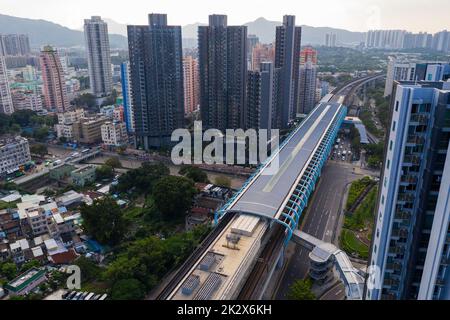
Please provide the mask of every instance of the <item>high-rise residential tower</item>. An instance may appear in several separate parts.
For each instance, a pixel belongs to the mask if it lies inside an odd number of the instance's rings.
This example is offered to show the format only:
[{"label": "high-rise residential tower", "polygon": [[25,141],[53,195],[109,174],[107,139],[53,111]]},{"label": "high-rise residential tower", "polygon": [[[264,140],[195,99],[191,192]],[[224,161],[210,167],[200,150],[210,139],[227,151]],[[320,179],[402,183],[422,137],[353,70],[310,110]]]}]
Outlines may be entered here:
[{"label": "high-rise residential tower", "polygon": [[45,105],[47,109],[55,109],[59,112],[64,112],[70,107],[67,95],[67,90],[65,82],[63,69],[57,51],[50,46],[45,46],[41,52],[40,56],[40,60],[43,82],[43,90]]},{"label": "high-rise residential tower", "polygon": [[135,135],[137,145],[146,148],[166,146],[172,144],[170,140],[173,130],[183,127],[184,115],[184,97],[182,51],[181,27],[167,25],[167,14],[149,14],[149,26],[128,26],[128,37],[130,64],[131,94],[134,111]]},{"label": "high-rise residential tower", "polygon": [[251,128],[257,130],[262,129],[266,129],[270,130],[273,126],[272,121],[274,115],[277,98],[279,69],[274,69],[273,62],[262,62],[258,70],[260,71],[248,71],[247,98],[247,103],[245,123],[245,129]]},{"label": "high-rise residential tower", "polygon": [[432,62],[412,62],[392,57],[389,57],[384,96],[387,96],[391,94],[394,86],[394,81],[438,81],[443,80],[445,81],[450,78],[450,64],[446,63]]},{"label": "high-rise residential tower", "polygon": [[310,47],[307,47],[301,51],[301,63],[299,73],[299,89],[298,106],[297,113],[308,114],[314,107],[316,103],[317,75],[317,52]]},{"label": "high-rise residential tower", "polygon": [[275,68],[280,68],[280,86],[281,90],[279,99],[278,99],[275,123],[277,128],[287,128],[290,122],[294,119],[298,106],[299,72],[301,41],[301,27],[295,27],[295,16],[285,15],[283,18],[283,25],[276,28],[275,61]]},{"label": "high-rise residential tower", "polygon": [[99,97],[109,95],[112,91],[112,83],[111,62],[107,23],[102,20],[100,16],[92,16],[91,19],[84,19],[84,31],[87,54],[91,90],[93,94]]},{"label": "high-rise residential tower", "polygon": [[400,82],[395,86],[392,101],[390,127],[385,145],[385,159],[378,199],[376,217],[370,261],[371,266],[378,268],[379,272],[374,272],[374,276],[368,279],[366,294],[367,299],[450,299],[450,272],[449,268],[450,246],[449,211],[450,195],[450,151],[449,147],[450,135],[450,82],[426,82]]},{"label": "high-rise residential tower", "polygon": [[186,114],[192,113],[198,109],[199,101],[199,79],[198,60],[189,55],[188,55],[183,58],[184,87],[184,106]]},{"label": "high-rise residential tower", "polygon": [[335,33],[327,33],[325,36],[325,46],[328,47],[336,47],[337,43],[337,34]]},{"label": "high-rise residential tower", "polygon": [[6,65],[4,56],[0,54],[0,113],[8,114],[12,114],[14,111],[13,103],[9,84]]},{"label": "high-rise residential tower", "polygon": [[134,115],[133,100],[131,94],[131,88],[130,69],[130,65],[128,61],[121,63],[121,75],[122,93],[123,97],[124,117],[126,128],[128,133],[134,133]]},{"label": "high-rise residential tower", "polygon": [[31,50],[28,35],[22,34],[4,34],[0,36],[0,55],[11,56],[22,56],[30,54]]},{"label": "high-rise residential tower", "polygon": [[209,15],[209,26],[200,26],[198,30],[200,83],[200,105],[203,128],[215,128],[223,131],[227,129],[244,128],[244,115],[246,103],[247,55],[247,26],[228,26],[226,15]]}]

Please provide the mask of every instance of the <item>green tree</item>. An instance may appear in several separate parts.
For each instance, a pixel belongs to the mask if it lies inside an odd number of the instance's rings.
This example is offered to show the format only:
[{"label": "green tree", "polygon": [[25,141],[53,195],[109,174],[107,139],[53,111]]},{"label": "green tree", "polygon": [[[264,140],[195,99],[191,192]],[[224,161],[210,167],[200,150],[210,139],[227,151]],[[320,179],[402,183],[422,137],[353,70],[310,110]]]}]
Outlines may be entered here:
[{"label": "green tree", "polygon": [[83,204],[80,211],[83,221],[83,227],[87,234],[92,236],[101,243],[105,244],[114,245],[118,244],[119,242],[124,236],[127,230],[127,223],[120,208],[112,197],[107,197],[96,201],[90,206]]},{"label": "green tree", "polygon": [[114,171],[112,167],[108,165],[104,164],[96,168],[96,178],[99,180],[107,179],[111,179],[114,175]]},{"label": "green tree", "polygon": [[84,282],[88,282],[93,280],[97,280],[100,277],[102,269],[96,264],[91,260],[83,256],[81,256],[73,263],[76,265],[80,268],[82,276],[82,281]]},{"label": "green tree", "polygon": [[310,279],[307,279],[303,280],[296,280],[291,286],[289,290],[288,297],[289,299],[296,300],[315,300],[316,298],[314,294],[311,289],[312,288],[312,284]]},{"label": "green tree", "polygon": [[31,260],[22,265],[21,270],[21,272],[24,272],[30,269],[35,267],[39,267],[41,265],[39,261],[34,259],[32,260]]},{"label": "green tree", "polygon": [[227,177],[223,176],[219,176],[215,178],[214,182],[216,185],[228,188],[232,187],[231,186],[231,180]]},{"label": "green tree", "polygon": [[119,177],[118,184],[114,189],[115,191],[124,193],[134,191],[140,194],[146,194],[151,193],[154,185],[160,178],[169,175],[170,171],[168,167],[161,163],[157,164],[143,163],[142,167],[135,169],[131,170],[124,174]]},{"label": "green tree", "polygon": [[105,164],[113,168],[114,169],[123,167],[118,157],[112,157],[107,160],[106,160]]},{"label": "green tree", "polygon": [[49,128],[47,126],[43,126],[38,128],[33,132],[33,138],[37,140],[38,141],[44,142],[48,136],[49,132]]},{"label": "green tree", "polygon": [[207,175],[204,171],[197,167],[191,166],[184,166],[179,170],[179,174],[180,174],[194,181],[194,182],[207,183],[208,179]]},{"label": "green tree", "polygon": [[30,151],[32,154],[36,154],[42,156],[46,155],[48,152],[47,146],[44,144],[35,144],[30,147]]},{"label": "green tree", "polygon": [[9,280],[11,280],[15,278],[17,274],[17,269],[16,265],[12,262],[4,262],[0,267],[0,274],[5,277]]},{"label": "green tree", "polygon": [[139,300],[144,299],[145,289],[141,282],[135,279],[131,278],[132,279],[122,279],[118,281],[113,285],[112,290],[111,298],[114,300]]},{"label": "green tree", "polygon": [[165,218],[170,218],[183,216],[185,212],[189,209],[192,203],[193,196],[195,195],[196,191],[193,181],[184,177],[168,176],[162,178],[154,185],[153,196],[155,200],[155,203],[158,209]]},{"label": "green tree", "polygon": [[85,93],[72,100],[71,104],[74,105],[78,107],[83,107],[92,108],[96,107],[96,98],[93,94],[87,93]]}]

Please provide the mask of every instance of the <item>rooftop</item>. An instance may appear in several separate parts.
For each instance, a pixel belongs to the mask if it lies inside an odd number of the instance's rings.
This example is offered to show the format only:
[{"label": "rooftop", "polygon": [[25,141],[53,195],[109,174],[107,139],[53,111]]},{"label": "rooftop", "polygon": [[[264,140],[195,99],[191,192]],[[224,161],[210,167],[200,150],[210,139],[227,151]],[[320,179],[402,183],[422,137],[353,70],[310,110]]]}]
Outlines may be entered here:
[{"label": "rooftop", "polygon": [[16,292],[20,291],[34,281],[39,278],[46,275],[46,271],[42,269],[32,268],[11,281],[6,285],[5,286],[6,289]]},{"label": "rooftop", "polygon": [[279,165],[274,175],[271,171],[277,167],[276,161],[272,160],[270,162],[275,168],[266,165],[243,192],[236,202],[229,207],[228,211],[234,211],[251,213],[272,218],[277,218],[283,207],[286,197],[300,175],[305,168],[324,135],[343,106],[337,103],[320,103],[308,116],[296,130],[284,147],[279,151]]},{"label": "rooftop", "polygon": [[[242,214],[235,219],[235,223],[229,225],[211,245],[179,285],[171,299],[178,300],[182,299],[184,300],[189,299],[200,300],[205,299],[217,300],[228,299],[227,294],[233,294],[235,290],[229,290],[240,284],[240,279],[236,279],[241,277],[246,269],[246,263],[252,260],[258,252],[261,238],[267,227],[267,223],[263,219]],[[198,285],[187,295],[185,287],[191,284],[193,278],[198,278]],[[212,286],[208,291],[208,286]]]}]

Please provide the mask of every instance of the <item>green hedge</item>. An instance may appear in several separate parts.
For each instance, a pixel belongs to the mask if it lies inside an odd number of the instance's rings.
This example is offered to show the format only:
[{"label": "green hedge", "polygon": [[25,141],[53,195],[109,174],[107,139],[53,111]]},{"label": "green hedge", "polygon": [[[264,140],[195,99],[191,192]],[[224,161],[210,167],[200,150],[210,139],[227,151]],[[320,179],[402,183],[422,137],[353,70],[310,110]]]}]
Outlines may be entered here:
[{"label": "green hedge", "polygon": [[349,192],[346,205],[346,210],[349,210],[353,205],[365,189],[370,185],[371,181],[372,181],[370,177],[364,177],[364,178],[354,181],[351,186]]}]

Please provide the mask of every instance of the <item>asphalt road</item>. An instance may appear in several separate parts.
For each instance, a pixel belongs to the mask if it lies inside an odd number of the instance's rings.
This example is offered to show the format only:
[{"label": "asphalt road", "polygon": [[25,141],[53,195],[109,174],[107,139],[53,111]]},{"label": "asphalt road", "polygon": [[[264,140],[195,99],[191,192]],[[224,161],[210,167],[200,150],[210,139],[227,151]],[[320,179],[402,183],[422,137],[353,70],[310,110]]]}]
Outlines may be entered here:
[{"label": "asphalt road", "polygon": [[[303,225],[301,229],[305,232],[325,241],[331,242],[338,224],[341,208],[341,202],[345,194],[346,186],[352,181],[362,177],[353,173],[353,166],[340,161],[328,161],[323,170],[319,184],[317,188],[306,212]],[[289,261],[282,279],[278,288],[276,299],[285,299],[289,290],[289,286],[297,279],[302,279],[306,277],[309,267],[309,251],[295,244],[294,253]]]},{"label": "asphalt road", "polygon": [[345,287],[341,282],[334,287],[330,289],[330,290],[320,297],[320,300],[343,300],[345,297]]}]

